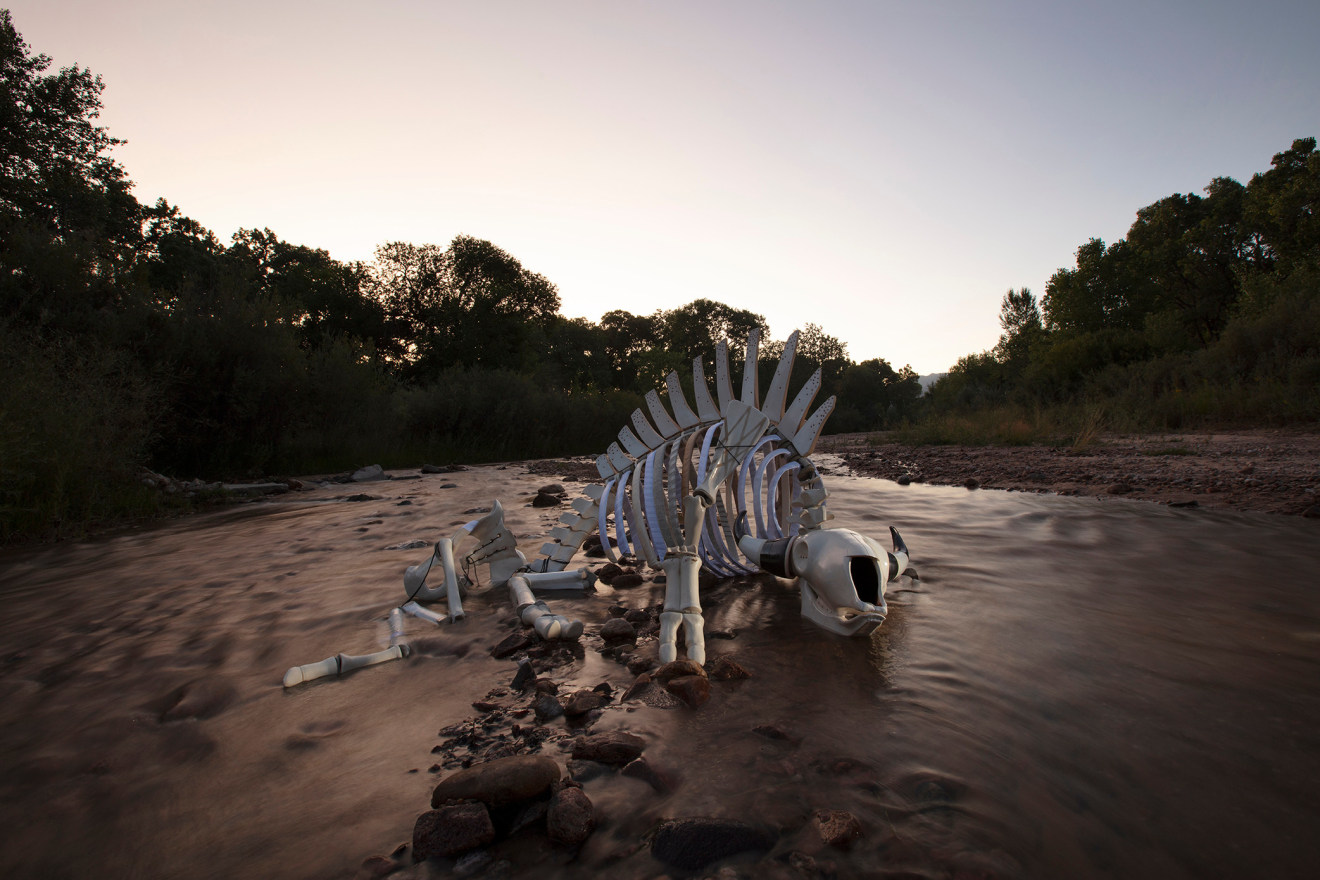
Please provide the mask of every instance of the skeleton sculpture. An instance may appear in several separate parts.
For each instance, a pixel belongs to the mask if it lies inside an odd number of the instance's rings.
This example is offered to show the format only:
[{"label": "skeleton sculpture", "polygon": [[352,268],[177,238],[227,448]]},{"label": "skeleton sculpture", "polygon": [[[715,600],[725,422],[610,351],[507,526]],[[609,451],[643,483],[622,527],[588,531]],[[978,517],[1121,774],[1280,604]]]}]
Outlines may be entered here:
[{"label": "skeleton sculpture", "polygon": [[[661,619],[659,656],[662,663],[677,659],[677,632],[683,628],[688,658],[703,664],[705,651],[698,578],[703,565],[718,576],[731,576],[763,570],[799,581],[802,615],[829,631],[845,635],[867,635],[886,619],[885,587],[906,569],[909,551],[894,528],[892,553],[870,538],[846,529],[827,528],[826,489],[809,456],[834,405],[833,396],[807,416],[822,379],[819,368],[785,409],[798,334],[789,337],[764,400],[759,397],[757,372],[758,336],[748,338],[740,397],[733,396],[726,342],[716,351],[716,397],[712,399],[700,357],[693,361],[695,409],[687,402],[676,371],[665,380],[672,416],[654,390],[645,397],[650,419],[639,408],[596,464],[603,482],[589,487],[551,533],[555,541],[542,546],[543,558],[529,565],[504,524],[498,502],[487,517],[467,524],[453,538],[440,540],[429,560],[408,570],[404,580],[413,612],[417,600],[447,599],[451,619],[462,615],[455,561],[490,564],[492,585],[507,582],[521,618],[545,638],[578,638],[582,624],[552,614],[531,590],[582,587],[588,573],[563,571],[592,532],[598,532],[604,552],[613,562],[635,551],[651,568],[665,570],[666,594]],[[426,588],[426,576],[437,561],[445,575],[445,588]],[[476,548],[466,554],[454,548],[470,544]]]}]

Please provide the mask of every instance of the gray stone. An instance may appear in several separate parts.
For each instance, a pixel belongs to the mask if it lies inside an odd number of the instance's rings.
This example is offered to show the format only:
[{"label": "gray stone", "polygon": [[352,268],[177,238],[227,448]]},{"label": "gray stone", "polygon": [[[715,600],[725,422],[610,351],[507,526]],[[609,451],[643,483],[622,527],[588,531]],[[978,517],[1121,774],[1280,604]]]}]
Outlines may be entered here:
[{"label": "gray stone", "polygon": [[541,723],[561,717],[565,714],[564,707],[555,695],[547,693],[539,693],[532,703],[532,708],[539,723]]},{"label": "gray stone", "polygon": [[412,843],[413,861],[420,861],[432,857],[452,858],[490,843],[495,839],[495,830],[485,805],[480,803],[466,803],[446,806],[421,814],[415,824]]},{"label": "gray stone", "polygon": [[668,820],[661,823],[652,840],[652,856],[667,864],[685,870],[697,870],[715,861],[748,851],[769,851],[776,842],[775,836],[767,830],[737,820],[701,817]]},{"label": "gray stone", "polygon": [[431,803],[434,809],[449,800],[476,800],[493,807],[529,800],[545,793],[560,777],[560,770],[555,761],[545,756],[534,755],[499,758],[458,771],[442,780],[433,791]]},{"label": "gray stone", "polygon": [[354,482],[360,482],[379,481],[387,478],[383,468],[377,464],[373,464],[362,468],[354,472],[349,479]]}]

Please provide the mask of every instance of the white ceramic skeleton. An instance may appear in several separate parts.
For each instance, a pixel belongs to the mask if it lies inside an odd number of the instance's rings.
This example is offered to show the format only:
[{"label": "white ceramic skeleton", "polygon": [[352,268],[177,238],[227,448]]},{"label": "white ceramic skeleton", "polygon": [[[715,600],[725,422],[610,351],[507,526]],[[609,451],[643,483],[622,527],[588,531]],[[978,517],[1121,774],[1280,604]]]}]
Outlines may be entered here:
[{"label": "white ceramic skeleton", "polygon": [[[827,528],[826,489],[809,456],[835,403],[833,396],[807,416],[822,379],[819,368],[785,408],[798,334],[790,335],[763,401],[758,395],[758,336],[748,339],[740,396],[734,397],[725,342],[716,351],[716,396],[712,399],[700,357],[693,361],[695,409],[687,402],[676,371],[665,380],[672,416],[654,390],[645,396],[650,419],[639,408],[596,464],[603,482],[590,486],[552,532],[555,541],[542,547],[543,558],[529,565],[503,523],[498,502],[487,517],[467,524],[453,539],[442,539],[429,561],[409,569],[404,581],[410,599],[447,599],[451,617],[462,617],[455,568],[455,545],[473,537],[477,546],[471,553],[458,555],[467,564],[490,563],[492,585],[508,581],[521,617],[544,637],[578,637],[582,624],[553,615],[530,591],[558,585],[549,578],[577,574],[563,571],[591,533],[598,532],[604,552],[613,561],[635,551],[649,566],[666,572],[666,595],[662,613],[659,655],[662,663],[677,659],[677,632],[683,628],[688,659],[704,663],[705,653],[698,575],[703,565],[719,577],[764,571],[799,580],[802,615],[829,631],[845,635],[867,635],[886,619],[885,586],[907,568],[908,550],[894,528],[892,553],[870,538],[846,529]],[[425,588],[426,575],[437,561],[445,573],[445,590]],[[753,514],[754,528],[748,529],[748,512]]]}]

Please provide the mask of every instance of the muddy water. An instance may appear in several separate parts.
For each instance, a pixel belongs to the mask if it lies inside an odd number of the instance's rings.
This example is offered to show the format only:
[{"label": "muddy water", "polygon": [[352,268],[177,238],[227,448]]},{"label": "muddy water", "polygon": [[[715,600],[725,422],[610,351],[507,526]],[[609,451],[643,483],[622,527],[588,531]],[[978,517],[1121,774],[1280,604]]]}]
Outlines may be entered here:
[{"label": "muddy water", "polygon": [[[585,783],[602,824],[579,854],[562,853],[529,836],[498,851],[511,876],[657,876],[667,872],[640,843],[661,816],[717,815],[765,822],[780,833],[773,859],[796,849],[843,876],[942,877],[1312,877],[1320,847],[1320,528],[1314,521],[1163,507],[1132,501],[1065,498],[886,483],[836,474],[829,479],[838,523],[881,536],[892,521],[904,531],[919,575],[890,590],[891,618],[871,639],[843,640],[816,630],[798,617],[796,592],[772,577],[723,582],[705,588],[708,628],[736,632],[709,650],[735,654],[754,678],[716,685],[712,700],[699,711],[612,706],[594,729],[627,728],[647,739],[647,758],[681,778],[666,797],[634,779],[610,776]],[[379,648],[386,611],[401,598],[401,572],[426,552],[386,549],[405,540],[438,538],[499,496],[524,547],[535,551],[554,516],[526,505],[542,478],[513,467],[371,485],[372,500],[348,501],[341,486],[98,541],[0,557],[0,877],[353,877],[363,859],[409,840],[414,818],[428,806],[438,729],[476,714],[469,703],[508,683],[514,666],[486,652],[507,631],[507,598],[474,591],[465,623],[437,629],[409,620],[413,657],[285,692],[279,681],[287,666]],[[810,824],[816,809],[847,809],[861,820],[865,835],[849,853],[823,849]],[[588,637],[581,660],[551,673],[566,688],[632,681],[626,671],[596,654]],[[636,608],[661,599],[650,585],[556,605],[596,626],[614,598]],[[754,734],[759,725],[776,726],[788,740]],[[772,873],[765,863],[739,867],[749,877]],[[552,740],[544,751],[563,762],[567,754]]]}]

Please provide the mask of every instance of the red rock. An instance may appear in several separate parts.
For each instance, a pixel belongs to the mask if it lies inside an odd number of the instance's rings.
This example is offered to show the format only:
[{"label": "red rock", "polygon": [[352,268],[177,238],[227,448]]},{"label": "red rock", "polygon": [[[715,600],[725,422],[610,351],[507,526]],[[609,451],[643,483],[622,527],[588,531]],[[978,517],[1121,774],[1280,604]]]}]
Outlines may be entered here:
[{"label": "red rock", "polygon": [[847,811],[836,810],[828,811],[816,811],[814,822],[824,843],[840,849],[848,849],[862,834],[862,828],[857,818]]},{"label": "red rock", "polygon": [[710,682],[705,676],[688,675],[674,678],[665,685],[666,690],[678,697],[694,709],[698,708],[710,699]]},{"label": "red rock", "polygon": [[593,804],[580,787],[564,787],[552,797],[546,819],[547,833],[550,839],[563,845],[576,846],[585,841],[595,827]]},{"label": "red rock", "polygon": [[466,803],[446,806],[421,814],[415,823],[412,845],[414,862],[432,857],[451,858],[490,843],[495,839],[495,831],[485,804],[478,803]]}]

